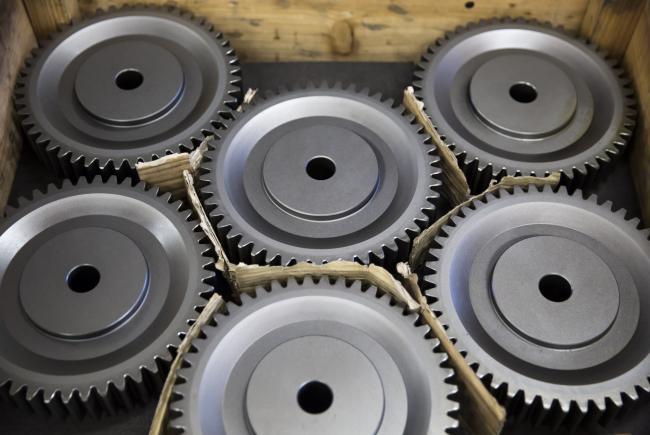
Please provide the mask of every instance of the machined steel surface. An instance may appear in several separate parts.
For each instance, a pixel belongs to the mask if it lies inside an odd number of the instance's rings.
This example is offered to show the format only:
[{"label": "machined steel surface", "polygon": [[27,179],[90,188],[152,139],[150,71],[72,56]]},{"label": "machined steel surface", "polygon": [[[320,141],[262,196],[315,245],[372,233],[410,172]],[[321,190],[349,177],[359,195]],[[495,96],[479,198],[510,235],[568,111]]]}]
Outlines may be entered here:
[{"label": "machined steel surface", "polygon": [[45,195],[37,192],[32,201],[22,201],[18,209],[9,209],[7,218],[0,223],[0,319],[0,389],[5,397],[47,414],[74,415],[113,413],[154,396],[164,379],[166,367],[172,357],[167,347],[180,344],[179,333],[186,331],[188,319],[196,318],[195,307],[206,303],[201,294],[212,289],[203,281],[215,275],[204,268],[212,260],[203,256],[209,247],[199,243],[202,234],[195,231],[196,223],[189,220],[190,211],[180,211],[181,202],[171,202],[169,194],[158,196],[154,189],[145,190],[142,184],[133,187],[110,178],[106,183],[81,180],[75,187],[68,182],[60,189],[53,188]]},{"label": "machined steel surface", "polygon": [[390,101],[382,101],[379,95],[323,85],[288,91],[259,100],[236,118],[215,144],[204,167],[210,172],[203,178],[211,184],[202,190],[210,196],[206,201],[214,223],[233,261],[286,264],[294,261],[308,260],[319,263],[340,258],[387,265],[407,255],[411,238],[434,217],[439,188],[437,158],[415,125]]},{"label": "machined steel surface", "polygon": [[16,107],[25,131],[40,158],[59,175],[75,178],[83,174],[110,173],[130,173],[138,160],[147,161],[165,154],[193,148],[192,139],[202,139],[206,131],[212,131],[223,113],[235,107],[240,90],[237,58],[227,42],[205,21],[173,7],[126,7],[98,12],[93,16],[75,23],[56,34],[30,57],[16,87]]},{"label": "machined steel surface", "polygon": [[347,287],[342,278],[331,284],[325,277],[315,284],[309,276],[301,285],[291,279],[285,287],[274,281],[269,291],[259,287],[254,298],[246,294],[242,295],[242,305],[227,304],[228,313],[215,316],[216,327],[205,327],[206,338],[193,341],[199,352],[187,355],[189,366],[177,372],[185,381],[176,385],[174,391],[179,400],[171,403],[172,417],[170,427],[173,431],[197,435],[218,434],[377,434],[442,434],[458,425],[454,416],[459,405],[449,398],[457,388],[446,382],[452,374],[452,370],[439,367],[446,357],[433,351],[439,342],[425,337],[428,327],[414,325],[418,315],[404,315],[402,306],[391,306],[387,294],[377,299],[375,287],[362,292],[360,282]]},{"label": "machined steel surface", "polygon": [[481,192],[494,176],[522,174],[543,175],[553,171],[562,171],[570,181],[571,187],[584,187],[595,180],[598,172],[615,159],[625,146],[633,129],[635,116],[633,92],[621,69],[612,61],[606,60],[593,44],[576,39],[560,29],[525,20],[496,19],[466,26],[448,34],[428,49],[416,71],[415,87],[434,123],[452,146],[474,189]]},{"label": "machined steel surface", "polygon": [[442,231],[436,242],[442,247],[431,250],[424,279],[428,286],[427,294],[437,299],[432,308],[441,312],[441,321],[449,327],[448,334],[457,340],[456,346],[467,354],[468,363],[478,366],[478,375],[489,383],[495,393],[508,407],[512,416],[527,416],[535,423],[566,424],[569,428],[593,418],[607,424],[624,407],[637,399],[641,391],[650,392],[650,232],[637,229],[638,220],[625,220],[625,210],[613,212],[610,204],[598,204],[594,197],[584,199],[577,193],[569,195],[563,187],[557,194],[547,188],[541,191],[531,188],[528,193],[518,189],[511,193],[503,191],[463,208]]}]

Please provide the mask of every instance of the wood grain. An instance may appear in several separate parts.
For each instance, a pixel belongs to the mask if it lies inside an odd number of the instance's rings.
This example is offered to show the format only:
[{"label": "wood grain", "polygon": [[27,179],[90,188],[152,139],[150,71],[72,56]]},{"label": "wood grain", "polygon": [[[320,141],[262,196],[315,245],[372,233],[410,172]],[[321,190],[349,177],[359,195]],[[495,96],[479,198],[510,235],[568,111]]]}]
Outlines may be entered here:
[{"label": "wood grain", "polygon": [[192,348],[192,341],[196,339],[202,335],[202,329],[208,325],[212,320],[214,315],[221,310],[225,303],[221,296],[215,292],[204,307],[196,320],[190,327],[179,346],[162,389],[156,408],[153,420],[149,431],[149,435],[162,435],[166,433],[167,420],[169,405],[178,376],[178,371],[183,365],[185,358]]},{"label": "wood grain", "polygon": [[[291,266],[260,266],[241,263],[235,264],[229,261],[200,201],[190,171],[186,170],[181,173],[187,190],[187,195],[199,219],[201,227],[212,242],[218,257],[215,267],[224,273],[234,291],[241,293],[249,293],[261,286],[268,286],[273,280],[284,281],[294,278],[301,280],[308,276],[317,277],[344,277],[348,280],[360,281],[376,287],[389,294],[397,301],[403,303],[408,312],[418,312],[448,354],[462,386],[461,400],[466,399],[461,416],[461,422],[474,433],[478,435],[496,435],[500,433],[506,418],[505,411],[482,383],[446,334],[444,328],[433,312],[417,284],[417,275],[411,273],[409,267],[403,263],[399,272],[404,279],[404,285],[387,270],[375,265],[364,265],[348,261],[335,261],[325,264],[316,264],[301,262]],[[159,400],[150,430],[148,435],[163,435],[174,383],[183,357],[191,347],[191,341],[199,336],[201,328],[209,322],[213,313],[222,307],[223,301],[218,295],[214,295],[197,320],[190,328],[179,348]],[[146,164],[153,173],[161,167]]]},{"label": "wood grain", "polygon": [[648,51],[650,40],[650,2],[646,2],[645,7],[642,13],[625,54],[625,63],[628,70],[634,79],[634,83],[639,111],[630,160],[632,173],[646,226],[650,223],[650,58]]},{"label": "wood grain", "polygon": [[600,48],[605,49],[613,57],[620,58],[625,52],[644,7],[644,0],[589,0],[581,27],[581,34],[597,44]]},{"label": "wood grain", "polygon": [[463,201],[458,203],[449,211],[424,230],[414,239],[409,258],[409,267],[413,270],[419,270],[424,263],[427,253],[434,243],[436,237],[440,231],[449,221],[454,216],[458,214],[461,209],[476,201],[480,201],[487,195],[501,189],[510,189],[516,186],[524,188],[528,188],[532,186],[541,187],[548,185],[556,188],[560,182],[561,176],[559,172],[554,172],[545,177],[527,176],[505,176],[500,181],[490,185],[486,190],[479,194],[470,197]]},{"label": "wood grain", "polygon": [[[547,20],[576,32],[580,29],[588,0],[482,0],[474,2],[474,7],[467,8],[462,0],[347,0],[230,0],[216,1],[186,0],[173,3],[206,17],[229,38],[243,60],[266,61],[325,61],[329,60],[376,61],[416,61],[426,47],[445,32],[470,21],[497,16],[520,16]],[[82,14],[92,13],[95,9],[128,3],[128,0],[78,0]],[[165,0],[154,0],[153,3],[166,4]]]},{"label": "wood grain", "polygon": [[442,138],[435,128],[431,120],[424,111],[424,103],[415,97],[413,87],[409,86],[404,92],[403,105],[410,113],[414,115],[416,120],[424,129],[426,134],[430,136],[439,157],[442,173],[443,189],[443,193],[451,205],[456,205],[465,201],[470,196],[470,189],[465,175],[459,166],[456,156]]},{"label": "wood grain", "polygon": [[56,31],[58,26],[69,22],[79,14],[79,10],[77,0],[23,0],[35,34],[39,39],[44,38]]},{"label": "wood grain", "polygon": [[458,378],[459,390],[458,398],[460,405],[459,420],[464,433],[479,435],[498,435],[503,428],[506,418],[506,411],[498,402],[468,364],[464,357],[447,335],[446,330],[433,311],[427,299],[418,284],[418,275],[412,272],[409,266],[405,263],[398,263],[397,271],[403,281],[405,286],[411,295],[420,305],[420,314],[425,323],[430,327],[435,337],[440,341],[440,345],[447,354],[451,365],[454,369]]},{"label": "wood grain", "polygon": [[20,0],[9,0],[0,2],[0,216],[7,201],[12,184],[20,151],[22,138],[16,125],[13,109],[12,98],[15,80],[23,63],[23,58],[36,43],[27,14]]}]

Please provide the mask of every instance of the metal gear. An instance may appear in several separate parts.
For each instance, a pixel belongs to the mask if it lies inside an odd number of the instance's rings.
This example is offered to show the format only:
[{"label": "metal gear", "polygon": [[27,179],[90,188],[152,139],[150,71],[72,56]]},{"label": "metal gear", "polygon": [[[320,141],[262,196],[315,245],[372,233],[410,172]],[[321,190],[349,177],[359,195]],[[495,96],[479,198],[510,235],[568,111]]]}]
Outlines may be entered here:
[{"label": "metal gear", "polygon": [[511,416],[557,427],[565,425],[572,429],[582,423],[609,423],[624,406],[636,401],[642,391],[650,391],[650,232],[637,229],[638,220],[625,220],[625,210],[612,211],[611,204],[598,204],[595,198],[584,199],[577,194],[569,195],[564,187],[557,194],[548,188],[541,191],[531,188],[529,192],[517,189],[510,193],[504,190],[463,208],[442,230],[436,241],[440,248],[431,250],[424,277],[435,310],[441,312],[440,320],[448,326],[447,332],[483,380],[507,407]]},{"label": "metal gear", "polygon": [[333,283],[324,278],[317,282],[308,276],[301,284],[292,279],[286,284],[272,283],[269,290],[258,288],[255,297],[242,294],[242,305],[227,304],[228,313],[215,315],[216,327],[204,327],[205,338],[192,342],[198,352],[187,355],[187,365],[178,372],[180,381],[174,389],[176,400],[170,404],[170,428],[173,433],[210,434],[394,434],[442,434],[456,427],[458,403],[452,399],[458,389],[451,383],[452,370],[440,367],[446,360],[445,353],[433,353],[439,342],[429,337],[429,327],[418,326],[418,315],[404,315],[403,307],[395,306],[386,294],[379,296],[375,287],[363,291],[359,281],[347,286],[342,277]]},{"label": "metal gear", "polygon": [[203,191],[208,197],[205,202],[218,233],[233,261],[263,264],[286,264],[298,261],[325,262],[341,258],[386,266],[408,255],[411,239],[434,218],[440,189],[438,158],[418,127],[405,115],[403,107],[392,107],[392,100],[382,100],[379,94],[369,97],[367,89],[357,93],[353,87],[344,90],[339,83],[331,87],[324,84],[267,95],[239,114],[215,144],[216,151],[208,152],[204,169],[208,172],[202,179],[209,184]]},{"label": "metal gear", "polygon": [[102,11],[82,21],[76,21],[48,39],[28,60],[15,89],[16,109],[30,142],[42,161],[59,175],[74,179],[82,175],[111,174],[132,175],[137,161],[149,161],[173,152],[192,150],[194,140],[202,140],[205,134],[214,130],[224,115],[236,106],[240,92],[238,60],[228,42],[203,19],[173,7],[139,6],[126,6]]},{"label": "metal gear", "polygon": [[570,36],[562,29],[530,20],[494,19],[467,25],[447,34],[428,49],[416,69],[414,86],[428,113],[454,151],[474,191],[483,191],[493,177],[522,174],[542,176],[553,171],[562,171],[564,182],[572,188],[587,187],[603,175],[627,144],[635,123],[633,91],[622,69],[617,67],[615,61],[606,59],[593,43]]},{"label": "metal gear", "polygon": [[52,189],[44,195],[37,191],[32,201],[22,201],[17,209],[9,208],[7,218],[0,222],[0,299],[0,395],[14,404],[47,414],[79,416],[111,414],[154,397],[161,386],[180,334],[186,331],[189,320],[198,315],[194,309],[204,304],[212,289],[206,281],[214,277],[214,272],[207,269],[213,260],[205,257],[209,251],[208,245],[199,243],[202,235],[190,219],[190,211],[182,209],[181,202],[171,202],[169,193],[160,196],[152,189],[118,183],[112,176],[106,183],[88,183],[82,178],[76,186],[66,181],[61,189]]}]

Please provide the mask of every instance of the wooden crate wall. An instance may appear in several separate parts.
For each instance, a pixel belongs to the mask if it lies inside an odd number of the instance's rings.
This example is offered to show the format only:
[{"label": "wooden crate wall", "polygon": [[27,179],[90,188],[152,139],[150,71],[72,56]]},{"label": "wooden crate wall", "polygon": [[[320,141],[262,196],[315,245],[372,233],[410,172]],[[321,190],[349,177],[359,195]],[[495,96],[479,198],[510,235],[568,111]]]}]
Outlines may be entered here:
[{"label": "wooden crate wall", "polygon": [[[447,31],[471,21],[493,17],[521,16],[550,22],[592,39],[614,56],[623,59],[635,78],[641,116],[633,149],[635,180],[643,204],[646,221],[650,222],[650,126],[647,120],[650,115],[650,67],[648,56],[650,11],[649,0],[330,0],[185,0],[171,3],[207,18],[228,37],[244,61],[415,61],[426,46]],[[128,0],[7,0],[0,2],[0,63],[2,70],[0,85],[0,209],[6,199],[20,146],[20,138],[11,122],[11,94],[15,77],[25,54],[34,43],[33,33],[42,38],[74,17],[91,13],[97,9],[126,4]],[[154,0],[147,3],[170,4],[165,0]]]}]

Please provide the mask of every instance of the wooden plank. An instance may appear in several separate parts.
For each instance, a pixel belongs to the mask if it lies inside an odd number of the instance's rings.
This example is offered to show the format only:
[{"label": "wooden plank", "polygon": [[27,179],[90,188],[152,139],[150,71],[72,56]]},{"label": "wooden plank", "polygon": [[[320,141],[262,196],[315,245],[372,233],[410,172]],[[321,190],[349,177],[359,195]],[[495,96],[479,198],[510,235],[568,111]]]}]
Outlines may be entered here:
[{"label": "wooden plank", "polygon": [[650,57],[648,53],[648,48],[650,41],[650,2],[647,1],[644,10],[633,34],[625,55],[625,63],[629,72],[634,78],[634,82],[639,111],[633,144],[630,158],[632,173],[638,196],[641,203],[642,214],[646,225],[650,224]]},{"label": "wooden plank", "polygon": [[644,7],[644,0],[589,0],[581,28],[581,34],[597,44],[601,48],[605,49],[611,56],[618,58],[622,57],[630,41],[640,15]]},{"label": "wooden plank", "polygon": [[72,18],[78,16],[79,10],[77,0],[23,0],[35,34],[40,39],[47,37],[51,33],[56,31],[58,26],[70,22]]},{"label": "wooden plank", "polygon": [[22,65],[25,56],[36,43],[27,14],[20,0],[9,0],[0,2],[0,215],[4,208],[10,192],[20,151],[22,138],[16,125],[13,109],[12,98],[15,80]]},{"label": "wooden plank", "polygon": [[[314,61],[335,60],[358,61],[416,61],[426,47],[445,32],[470,21],[497,16],[522,16],[551,22],[575,32],[579,30],[589,0],[481,0],[473,2],[458,0],[318,0],[231,0],[225,1],[186,0],[174,2],[195,13],[206,17],[229,38],[243,60],[266,61]],[[98,8],[129,3],[130,0],[78,0],[82,14],[91,13]],[[168,0],[154,0],[153,3],[166,4]]]}]

